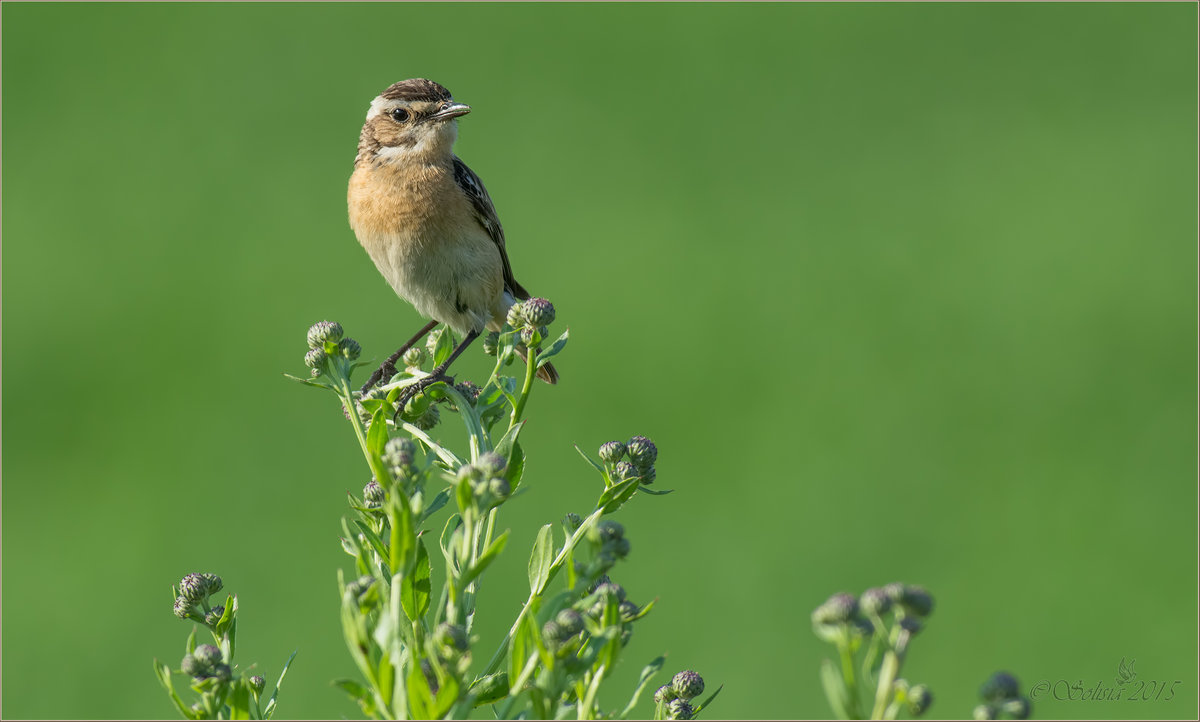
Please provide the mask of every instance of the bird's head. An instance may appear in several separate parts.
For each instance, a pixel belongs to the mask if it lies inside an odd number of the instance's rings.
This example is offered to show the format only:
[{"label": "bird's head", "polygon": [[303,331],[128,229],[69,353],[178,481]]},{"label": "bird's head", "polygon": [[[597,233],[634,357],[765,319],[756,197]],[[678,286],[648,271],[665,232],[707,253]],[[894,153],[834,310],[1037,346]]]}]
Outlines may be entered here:
[{"label": "bird's head", "polygon": [[447,89],[434,81],[419,78],[401,81],[390,86],[372,101],[360,137],[358,160],[371,159],[389,161],[412,157],[444,154],[449,155],[457,135],[457,118],[471,111],[469,106],[455,102]]}]

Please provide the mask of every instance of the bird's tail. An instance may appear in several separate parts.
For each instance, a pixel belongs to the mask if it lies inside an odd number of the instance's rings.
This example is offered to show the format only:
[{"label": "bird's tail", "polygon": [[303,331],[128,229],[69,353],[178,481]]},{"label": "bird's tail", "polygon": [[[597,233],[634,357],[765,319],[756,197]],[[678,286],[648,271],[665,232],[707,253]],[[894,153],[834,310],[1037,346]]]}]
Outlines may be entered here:
[{"label": "bird's tail", "polygon": [[[547,383],[553,385],[558,383],[559,375],[552,363],[547,362],[536,370],[536,374],[538,378]],[[528,362],[527,348],[519,344],[515,349],[517,354],[519,355],[523,362]]]}]

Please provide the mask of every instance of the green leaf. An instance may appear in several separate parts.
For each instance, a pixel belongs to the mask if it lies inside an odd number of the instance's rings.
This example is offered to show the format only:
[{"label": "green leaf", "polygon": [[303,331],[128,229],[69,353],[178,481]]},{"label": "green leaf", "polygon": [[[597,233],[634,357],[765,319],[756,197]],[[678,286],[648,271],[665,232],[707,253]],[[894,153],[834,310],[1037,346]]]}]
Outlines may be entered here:
[{"label": "green leaf", "polygon": [[386,561],[389,557],[389,552],[387,546],[377,533],[364,523],[356,520],[352,523],[366,539],[376,554]]},{"label": "green leaf", "polygon": [[655,490],[650,488],[646,486],[642,486],[641,492],[649,495],[653,495],[660,496],[669,494],[675,491],[671,489],[665,490]]},{"label": "green leaf", "polygon": [[154,663],[154,668],[155,674],[161,684],[166,690],[170,698],[185,719],[195,719],[195,717],[188,706],[186,706],[173,687],[171,668],[167,665],[161,665],[155,658]]},{"label": "green leaf", "polygon": [[522,421],[510,428],[496,445],[494,451],[506,459],[511,459],[514,446],[521,431],[524,427],[527,421]]},{"label": "green leaf", "polygon": [[[389,414],[382,403],[373,411],[371,421],[367,433],[367,445],[369,453],[374,457],[381,457],[388,438],[387,423]],[[377,479],[376,481],[385,486],[389,479]]]},{"label": "green leaf", "polygon": [[474,698],[474,707],[494,703],[508,696],[510,690],[507,673],[503,672],[484,676],[479,678],[472,683],[470,691]]},{"label": "green leaf", "polygon": [[277,699],[280,687],[291,664],[298,652],[298,650],[291,654],[283,667],[273,692],[264,710],[263,715],[263,719],[271,719],[277,706]]},{"label": "green leaf", "polygon": [[190,655],[195,651],[196,645],[196,635],[197,627],[193,624],[185,645],[185,654]]},{"label": "green leaf", "polygon": [[332,684],[346,692],[354,701],[358,703],[366,716],[372,718],[377,718],[380,716],[376,711],[376,705],[372,694],[366,687],[359,683],[348,679],[335,680]]},{"label": "green leaf", "polygon": [[508,465],[506,477],[510,483],[511,490],[515,493],[521,482],[525,466],[526,457],[522,448],[519,443],[514,441],[511,456],[508,461]]},{"label": "green leaf", "polygon": [[422,540],[418,539],[415,565],[412,573],[404,575],[401,582],[401,603],[405,613],[411,621],[416,622],[423,617],[428,608],[431,589],[431,566],[425,545]]},{"label": "green leaf", "polygon": [[478,559],[462,577],[461,583],[464,587],[479,576],[503,551],[510,532],[506,530],[490,544],[488,548],[482,553]]},{"label": "green leaf", "polygon": [[721,685],[708,697],[703,702],[693,707],[693,719],[703,710],[707,708],[710,704],[719,694],[723,690],[723,685]]},{"label": "green leaf", "polygon": [[473,507],[473,494],[469,478],[464,478],[456,483],[455,490],[456,502],[461,513],[464,513]]},{"label": "green leaf", "polygon": [[443,719],[448,714],[458,697],[460,682],[454,677],[448,675],[444,677],[439,676],[439,688],[434,697],[433,706],[434,710],[431,719]]},{"label": "green leaf", "polygon": [[406,689],[411,719],[424,720],[436,719],[433,714],[434,699],[427,680],[421,668],[421,664],[416,660],[412,660],[409,666],[408,681]]},{"label": "green leaf", "polygon": [[421,522],[428,520],[431,516],[447,504],[449,499],[449,494],[446,490],[442,490],[433,498],[425,508],[421,515]]},{"label": "green leaf", "polygon": [[452,330],[447,326],[443,325],[439,330],[435,348],[433,352],[433,367],[439,366],[449,358],[455,347],[455,340]]},{"label": "green leaf", "polygon": [[575,443],[574,447],[577,451],[594,469],[602,474],[606,474],[605,469],[597,462],[590,457]]},{"label": "green leaf", "polygon": [[548,363],[551,358],[561,352],[566,346],[569,336],[569,327],[550,347],[538,354],[536,363],[537,369]]},{"label": "green leaf", "polygon": [[528,576],[532,595],[540,595],[548,580],[554,555],[552,525],[547,523],[539,531],[528,565]]},{"label": "green leaf", "polygon": [[416,535],[412,517],[406,498],[401,494],[390,494],[387,503],[388,514],[391,527],[391,535],[389,547],[390,557],[386,557],[389,561],[389,566],[392,573],[409,574],[415,561],[416,543]]},{"label": "green leaf", "polygon": [[627,718],[634,708],[639,700],[641,694],[653,676],[659,672],[665,663],[665,656],[660,656],[644,667],[640,674],[638,683],[633,693],[629,702],[619,715],[619,718],[623,719]]},{"label": "green leaf", "polygon": [[233,687],[232,693],[228,696],[228,703],[230,708],[228,720],[247,720],[251,719],[251,691],[246,680],[240,680]]},{"label": "green leaf", "polygon": [[829,658],[822,661],[820,676],[823,688],[826,696],[835,715],[840,719],[851,719],[848,712],[849,702],[849,696],[842,676],[836,665]]},{"label": "green leaf", "polygon": [[237,608],[236,597],[230,595],[227,598],[222,615],[215,626],[215,633],[219,635],[223,635],[231,629],[232,624]]},{"label": "green leaf", "polygon": [[330,385],[316,381],[311,378],[304,378],[295,376],[290,374],[284,373],[283,375],[287,378],[309,386],[325,389],[337,392],[336,388]]},{"label": "green leaf", "polygon": [[635,477],[624,481],[607,488],[601,496],[596,506],[602,509],[604,514],[610,514],[616,511],[639,490],[640,481]]},{"label": "green leaf", "polygon": [[455,562],[455,558],[454,549],[456,548],[455,539],[455,533],[461,525],[462,521],[460,514],[453,514],[447,519],[440,537],[439,544],[448,562],[457,572],[458,568]]}]

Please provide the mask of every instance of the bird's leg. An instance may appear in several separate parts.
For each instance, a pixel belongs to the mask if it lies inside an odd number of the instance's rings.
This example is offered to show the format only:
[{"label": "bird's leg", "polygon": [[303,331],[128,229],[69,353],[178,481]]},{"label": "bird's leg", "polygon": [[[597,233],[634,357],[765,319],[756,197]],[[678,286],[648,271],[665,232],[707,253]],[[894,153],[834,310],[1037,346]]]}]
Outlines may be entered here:
[{"label": "bird's leg", "polygon": [[450,366],[456,359],[481,333],[473,329],[456,347],[448,358],[441,364],[432,370],[428,376],[415,383],[404,388],[397,400],[397,416],[404,409],[407,402],[426,388],[439,381],[449,381],[446,372]]},{"label": "bird's leg", "polygon": [[360,391],[364,394],[382,379],[390,377],[396,373],[395,363],[411,348],[434,328],[438,324],[437,320],[432,320],[411,338],[392,355],[386,359],[382,365],[371,375]]}]

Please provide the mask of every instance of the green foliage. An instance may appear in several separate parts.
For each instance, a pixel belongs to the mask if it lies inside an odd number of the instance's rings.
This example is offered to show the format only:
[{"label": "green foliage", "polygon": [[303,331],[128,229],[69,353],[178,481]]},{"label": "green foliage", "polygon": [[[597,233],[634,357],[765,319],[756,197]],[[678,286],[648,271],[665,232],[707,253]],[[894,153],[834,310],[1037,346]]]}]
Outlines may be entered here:
[{"label": "green foliage", "polygon": [[[185,652],[178,671],[154,659],[154,673],[183,719],[197,720],[216,719],[234,720],[271,719],[276,710],[279,689],[296,653],[292,654],[283,666],[273,692],[264,705],[261,698],[266,683],[262,676],[245,674],[235,662],[238,601],[236,596],[228,595],[222,605],[210,605],[210,598],[222,590],[223,582],[217,575],[193,573],[184,577],[177,588],[172,588],[176,616],[195,623],[185,643]],[[190,688],[198,695],[198,701],[187,704],[175,689],[174,676],[191,678]],[[197,626],[202,626],[210,631],[214,644],[196,644]]]},{"label": "green foliage", "polygon": [[[506,549],[510,531],[498,531],[498,512],[525,480],[526,453],[520,442],[525,407],[532,391],[537,368],[566,348],[568,332],[541,351],[527,354],[519,379],[502,373],[515,358],[518,345],[537,349],[547,330],[527,324],[519,310],[509,315],[515,323],[482,345],[497,361],[484,385],[436,383],[400,406],[404,388],[429,376],[421,367],[447,357],[454,344],[448,329],[437,329],[427,342],[428,353],[406,354],[406,368],[365,393],[354,392],[350,377],[358,365],[345,348],[358,349],[337,324],[318,323],[309,334],[311,378],[295,380],[336,394],[346,413],[372,477],[360,498],[350,494],[351,517],[343,519],[342,549],[353,559],[353,580],[339,572],[342,626],[347,646],[363,680],[334,682],[371,718],[457,719],[485,706],[498,718],[606,719],[627,717],[663,661],[662,656],[645,667],[633,693],[617,702],[601,700],[601,686],[617,666],[634,627],[654,605],[637,606],[607,575],[632,548],[622,525],[607,519],[654,479],[655,446],[643,436],[631,440],[637,459],[590,462],[601,486],[595,508],[585,517],[567,515],[560,538],[552,523],[540,527],[527,562],[529,594],[506,636],[481,666],[476,663],[475,602],[489,567]],[[467,450],[460,454],[438,443],[428,432],[445,418],[439,409],[458,416],[467,431]],[[655,718],[692,719],[702,705],[657,708]],[[553,320],[553,306],[535,298],[532,316],[546,325]],[[437,542],[442,564],[433,565],[426,543],[429,532],[441,527]],[[434,514],[453,501],[444,523]],[[565,585],[554,585],[565,568]]]}]

